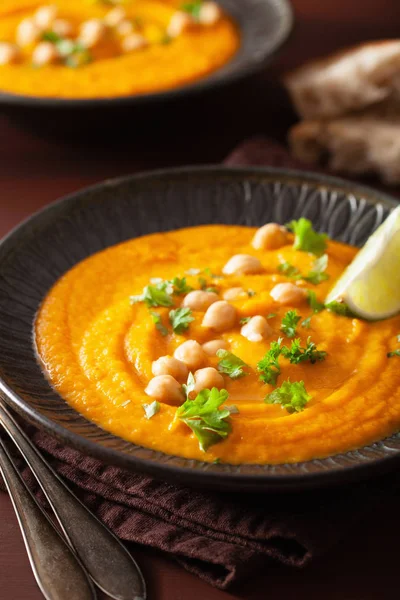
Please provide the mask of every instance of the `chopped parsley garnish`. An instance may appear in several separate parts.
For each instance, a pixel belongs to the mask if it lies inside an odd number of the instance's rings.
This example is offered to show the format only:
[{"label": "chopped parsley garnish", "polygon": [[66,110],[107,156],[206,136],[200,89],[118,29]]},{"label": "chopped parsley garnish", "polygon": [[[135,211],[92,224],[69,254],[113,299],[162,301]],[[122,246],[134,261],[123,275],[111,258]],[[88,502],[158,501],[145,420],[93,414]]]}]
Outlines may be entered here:
[{"label": "chopped parsley garnish", "polygon": [[312,315],[311,315],[305,319],[301,322],[301,327],[309,329],[311,324],[311,319]]},{"label": "chopped parsley garnish", "polygon": [[191,392],[194,391],[195,385],[195,381],[194,376],[192,372],[190,372],[188,376],[188,378],[186,384],[183,384],[182,387],[186,396],[187,400],[188,399]]},{"label": "chopped parsley garnish", "polygon": [[352,317],[354,316],[348,307],[344,302],[334,301],[331,302],[326,304],[325,308],[331,312],[335,313],[341,316]]},{"label": "chopped parsley garnish", "polygon": [[177,277],[176,277],[168,283],[171,283],[174,289],[173,292],[176,295],[181,295],[186,294],[193,290],[193,288],[192,287],[187,285],[186,277],[181,278]]},{"label": "chopped parsley garnish", "polygon": [[296,333],[296,328],[301,318],[301,316],[297,314],[297,310],[289,310],[285,315],[282,320],[281,326],[281,330],[287,337],[291,338],[295,337]]},{"label": "chopped parsley garnish", "polygon": [[275,313],[269,313],[266,317],[266,319],[271,319],[277,316],[277,314]]},{"label": "chopped parsley garnish", "polygon": [[160,411],[160,406],[159,402],[156,400],[149,404],[142,404],[145,414],[146,419],[151,419],[154,415]]},{"label": "chopped parsley garnish", "polygon": [[324,234],[317,233],[313,228],[311,221],[303,217],[298,220],[293,220],[285,226],[295,234],[294,246],[293,244],[294,249],[312,253],[318,256],[323,255],[326,249],[328,236]]},{"label": "chopped parsley garnish", "polygon": [[200,13],[202,4],[202,0],[196,0],[191,2],[185,3],[183,3],[180,8],[182,11],[188,13],[194,20],[198,21],[200,17]]},{"label": "chopped parsley garnish", "polygon": [[278,265],[278,271],[289,278],[294,279],[300,279],[301,275],[300,270],[296,267],[290,264],[290,263],[286,261]]},{"label": "chopped parsley garnish", "polygon": [[229,421],[231,410],[226,407],[221,408],[221,405],[228,399],[228,392],[223,389],[212,388],[203,390],[198,394],[194,400],[187,399],[184,404],[177,409],[176,413],[176,417],[188,426],[194,433],[198,439],[200,448],[203,452],[207,451],[209,447],[219,442],[227,437],[231,431],[231,425]]},{"label": "chopped parsley garnish", "polygon": [[218,363],[217,367],[219,372],[227,375],[232,379],[238,379],[248,374],[242,370],[248,366],[244,361],[237,356],[230,352],[224,349],[219,349],[217,352],[217,357],[221,359]]},{"label": "chopped parsley garnish", "polygon": [[243,317],[245,318],[240,319],[239,323],[242,325],[247,324],[251,319],[251,317]]},{"label": "chopped parsley garnish", "polygon": [[149,285],[144,288],[142,294],[135,296],[131,296],[130,301],[132,305],[139,302],[143,302],[149,307],[159,307],[157,306],[169,307],[173,305],[173,300],[171,294],[173,290],[171,285],[167,282],[161,281],[163,282],[158,283],[155,285]]},{"label": "chopped parsley garnish", "polygon": [[53,31],[49,30],[43,32],[41,37],[43,41],[47,41],[55,44],[61,41],[62,37]]},{"label": "chopped parsley garnish", "polygon": [[176,309],[169,312],[169,319],[171,323],[174,333],[181,334],[188,329],[189,325],[194,320],[191,309],[186,307],[181,307]]},{"label": "chopped parsley garnish", "polygon": [[247,292],[248,297],[253,297],[257,294],[256,293],[254,290],[250,289],[248,289]]},{"label": "chopped parsley garnish", "polygon": [[303,411],[307,403],[312,398],[307,392],[303,381],[295,382],[291,383],[289,379],[284,381],[280,387],[274,390],[265,397],[265,402],[269,404],[279,404],[290,413],[300,412]]},{"label": "chopped parsley garnish", "polygon": [[318,313],[325,309],[325,305],[317,300],[316,294],[313,290],[308,290],[307,293],[307,299],[311,309],[312,309],[314,313]]},{"label": "chopped parsley garnish", "polygon": [[203,291],[218,293],[218,289],[217,288],[213,286],[209,286],[207,281],[205,278],[201,277],[198,278],[200,289]]},{"label": "chopped parsley garnish", "polygon": [[65,65],[74,68],[90,63],[93,58],[88,49],[82,44],[78,42],[74,42],[71,40],[63,38],[53,31],[49,30],[42,33],[42,40],[52,43],[56,46],[59,54],[63,60]]},{"label": "chopped parsley garnish", "polygon": [[155,324],[156,329],[165,337],[168,333],[168,329],[163,325],[161,315],[160,316],[157,312],[151,311],[150,310],[150,314]]},{"label": "chopped parsley garnish", "polygon": [[261,381],[268,384],[275,385],[278,377],[281,372],[279,362],[279,357],[282,351],[281,345],[283,340],[280,337],[278,340],[271,343],[270,348],[266,353],[263,358],[259,361],[257,365],[257,369],[260,375],[259,377]]},{"label": "chopped parsley garnish", "polygon": [[289,360],[291,364],[297,364],[308,361],[313,364],[326,358],[327,352],[318,350],[316,344],[312,342],[310,336],[307,340],[306,347],[301,347],[301,341],[299,337],[293,340],[290,348],[282,347],[281,352],[283,356]]},{"label": "chopped parsley garnish", "polygon": [[397,350],[392,351],[387,354],[387,357],[400,356],[400,349],[395,349]]},{"label": "chopped parsley garnish", "polygon": [[302,277],[302,279],[315,285],[316,285],[330,278],[326,271],[328,264],[328,254],[324,254],[316,259],[314,263],[313,268],[308,274]]}]

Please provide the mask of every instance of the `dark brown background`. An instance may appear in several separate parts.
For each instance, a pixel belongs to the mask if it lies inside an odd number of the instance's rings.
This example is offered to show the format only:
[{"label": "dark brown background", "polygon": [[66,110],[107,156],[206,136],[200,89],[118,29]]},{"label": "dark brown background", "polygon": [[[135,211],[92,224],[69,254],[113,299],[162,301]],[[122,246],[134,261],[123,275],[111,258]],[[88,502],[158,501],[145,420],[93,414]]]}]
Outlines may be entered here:
[{"label": "dark brown background", "polygon": [[[283,141],[286,128],[295,119],[286,99],[276,82],[279,75],[308,59],[358,41],[400,36],[400,0],[293,0],[297,21],[294,33],[277,61],[260,76],[244,84],[176,108],[167,124],[150,118],[136,135],[133,114],[128,132],[118,130],[113,141],[102,138],[102,127],[95,133],[81,132],[79,140],[67,141],[59,136],[48,139],[40,134],[48,122],[36,123],[36,134],[0,113],[0,236],[29,214],[62,195],[102,179],[145,169],[185,164],[220,162],[238,141],[249,135],[261,132]],[[378,600],[398,597],[398,541],[400,533],[397,500],[393,497],[392,506],[386,504],[384,514],[377,512],[356,526],[352,535],[323,557],[303,571],[294,571],[275,566],[270,567],[263,578],[250,582],[231,594],[216,591],[175,565],[173,561],[137,547],[136,556],[142,566],[148,583],[150,600],[224,600],[239,598],[250,600],[271,599]],[[0,597],[6,600],[39,600],[41,596],[32,577],[14,515],[8,497],[0,492]]]}]

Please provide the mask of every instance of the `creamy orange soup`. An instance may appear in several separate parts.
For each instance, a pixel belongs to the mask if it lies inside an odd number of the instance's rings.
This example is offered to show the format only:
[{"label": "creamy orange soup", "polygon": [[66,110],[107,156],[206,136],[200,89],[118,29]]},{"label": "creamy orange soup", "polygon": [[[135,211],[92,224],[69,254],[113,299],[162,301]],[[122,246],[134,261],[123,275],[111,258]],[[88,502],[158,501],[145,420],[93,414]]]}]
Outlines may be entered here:
[{"label": "creamy orange soup", "polygon": [[[397,347],[396,335],[400,332],[400,316],[375,323],[340,315],[328,310],[313,313],[305,290],[313,290],[318,300],[323,301],[329,289],[358,251],[354,248],[330,240],[327,247],[327,280],[316,285],[302,279],[290,279],[279,265],[288,263],[302,274],[313,272],[316,258],[312,254],[294,249],[291,235],[276,249],[256,249],[250,244],[256,230],[252,228],[216,225],[199,227],[145,236],[105,250],[81,262],[61,278],[45,299],[38,315],[35,328],[38,353],[48,377],[54,387],[75,409],[107,430],[134,443],[170,454],[209,461],[219,460],[231,463],[274,463],[301,461],[333,454],[362,446],[391,434],[400,427],[400,383],[399,356],[388,358],[387,353]],[[142,406],[155,400],[144,392],[153,377],[152,363],[163,356],[171,356],[184,341],[195,340],[202,344],[215,339],[224,340],[227,350],[246,362],[245,375],[236,379],[223,374],[223,386],[229,395],[223,405],[236,406],[237,410],[226,419],[231,429],[227,437],[203,452],[195,435],[184,422],[176,418],[177,406],[185,401],[183,393],[179,403],[175,396],[159,402],[159,411],[148,419]],[[186,277],[186,285],[196,289],[212,287],[220,302],[225,296],[236,311],[233,324],[222,331],[204,326],[205,310],[193,310],[186,330],[178,334],[172,331],[168,313],[185,303],[186,294],[172,294],[174,306],[148,308],[143,301],[130,302],[130,295],[141,295],[142,287],[177,277]],[[274,385],[262,383],[257,365],[280,336],[282,346],[290,347],[293,340],[299,338],[303,348],[312,340],[319,352],[327,352],[324,360],[292,364],[283,356],[279,357],[280,373]],[[264,399],[287,380],[304,383],[309,399],[301,412],[290,412],[280,404],[267,404]],[[257,273],[223,275],[224,267],[232,255],[248,255],[261,261]],[[251,341],[243,335],[244,320],[256,315],[265,317],[269,327],[263,340]],[[292,304],[282,304],[283,296],[274,299],[277,284],[289,282],[304,295]],[[300,316],[294,337],[290,339],[282,329],[282,320],[292,308]],[[219,357],[206,355],[201,366],[218,368]],[[166,330],[161,331],[155,326],[154,313],[159,315]],[[233,288],[242,288],[242,292],[226,293]]]},{"label": "creamy orange soup", "polygon": [[[125,2],[120,5],[126,13],[125,23],[119,30],[117,26],[107,26],[98,42],[83,53],[74,54],[75,58],[83,59],[81,65],[71,69],[66,58],[53,58],[49,64],[32,64],[36,46],[44,40],[55,39],[50,33],[54,25],[42,28],[36,40],[16,47],[16,57],[9,58],[9,64],[1,64],[2,51],[7,59],[7,48],[1,48],[2,44],[16,44],[18,27],[23,19],[35,19],[35,11],[48,4],[35,0],[0,0],[0,91],[33,96],[68,98],[86,98],[115,97],[154,92],[174,88],[203,78],[226,64],[238,50],[240,43],[239,31],[231,19],[222,13],[215,23],[202,25],[194,21],[174,37],[168,34],[171,21],[174,15],[185,3],[175,0],[134,0]],[[78,40],[82,23],[93,19],[103,21],[113,6],[106,3],[87,0],[57,0],[51,3],[58,7],[57,20],[67,21],[71,31],[62,36],[64,40]],[[55,44],[64,52],[66,45]],[[46,56],[46,50],[37,57]],[[26,32],[22,31],[23,40]]]}]

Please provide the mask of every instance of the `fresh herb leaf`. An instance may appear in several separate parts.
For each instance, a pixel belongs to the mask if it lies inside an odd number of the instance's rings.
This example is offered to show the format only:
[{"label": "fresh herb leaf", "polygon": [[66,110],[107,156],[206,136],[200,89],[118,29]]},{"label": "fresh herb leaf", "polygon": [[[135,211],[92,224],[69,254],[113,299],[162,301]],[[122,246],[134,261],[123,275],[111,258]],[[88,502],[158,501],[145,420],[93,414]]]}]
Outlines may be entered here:
[{"label": "fresh herb leaf", "polygon": [[261,381],[268,384],[275,385],[278,377],[281,372],[279,362],[279,357],[282,352],[281,343],[282,345],[282,338],[279,338],[278,340],[271,343],[270,348],[262,359],[257,363],[257,369],[260,375],[259,377]]},{"label": "fresh herb leaf", "polygon": [[202,4],[202,0],[199,0],[191,2],[182,4],[180,8],[182,11],[188,13],[194,20],[199,21],[201,8]]},{"label": "fresh herb leaf", "polygon": [[326,249],[328,236],[325,234],[320,234],[315,231],[310,220],[302,217],[298,220],[293,220],[285,226],[295,234],[294,246],[293,244],[294,249],[312,253],[318,256],[322,255]]},{"label": "fresh herb leaf", "polygon": [[277,316],[277,314],[275,313],[269,313],[266,317],[267,319],[271,319]]},{"label": "fresh herb leaf", "polygon": [[290,413],[299,412],[303,411],[306,405],[311,398],[311,397],[307,392],[303,381],[291,383],[289,379],[284,381],[280,387],[274,390],[265,397],[265,402],[269,404],[281,404],[282,408],[287,410]]},{"label": "fresh herb leaf", "polygon": [[297,310],[289,310],[285,315],[282,320],[281,326],[281,330],[287,337],[292,338],[296,335],[296,328],[301,318],[301,316],[297,314]]},{"label": "fresh herb leaf", "polygon": [[397,350],[392,351],[388,353],[387,352],[387,357],[391,357],[398,356],[400,357],[400,349],[395,349]]},{"label": "fresh herb leaf", "polygon": [[327,304],[326,303],[325,308],[331,312],[335,313],[341,316],[349,317],[353,317],[354,316],[348,307],[344,302],[337,301],[333,301]]},{"label": "fresh herb leaf", "polygon": [[186,384],[183,384],[182,387],[186,396],[187,400],[188,399],[191,392],[194,391],[195,387],[195,380],[194,376],[192,372],[190,372],[188,376],[188,378]]},{"label": "fresh herb leaf", "polygon": [[287,277],[291,279],[297,280],[302,278],[300,270],[286,261],[278,265],[278,271]]},{"label": "fresh herb leaf", "polygon": [[310,328],[311,323],[311,319],[312,315],[311,315],[305,319],[301,322],[301,326],[304,328]]},{"label": "fresh herb leaf", "polygon": [[254,290],[250,289],[247,290],[248,297],[253,297],[257,294],[256,293]]},{"label": "fresh herb leaf", "polygon": [[172,284],[174,289],[173,293],[176,295],[181,295],[186,294],[193,290],[193,288],[192,287],[187,285],[186,277],[181,278],[177,277],[175,277],[170,283]]},{"label": "fresh herb leaf", "polygon": [[243,317],[245,318],[240,319],[239,323],[242,325],[247,324],[251,319],[251,317]]},{"label": "fresh herb leaf", "polygon": [[396,337],[397,341],[400,342],[400,335],[399,333]]},{"label": "fresh herb leaf", "polygon": [[202,277],[199,277],[198,279],[201,290],[204,291],[216,293],[218,293],[218,289],[217,288],[212,286],[208,286],[208,283],[206,279]]},{"label": "fresh herb leaf", "polygon": [[239,414],[240,412],[236,405],[232,405],[230,406],[226,406],[225,408],[229,411],[231,415],[234,414]]},{"label": "fresh herb leaf", "polygon": [[186,307],[181,307],[176,309],[169,312],[169,319],[172,325],[174,333],[181,334],[188,329],[189,325],[194,320],[191,309]]},{"label": "fresh herb leaf", "polygon": [[301,347],[301,341],[299,337],[293,340],[290,348],[282,347],[282,352],[283,356],[289,360],[291,364],[297,364],[308,361],[313,364],[326,358],[327,352],[318,350],[316,344],[312,342],[310,336],[307,340],[306,347]]},{"label": "fresh herb leaf", "polygon": [[43,41],[47,41],[55,44],[61,41],[62,37],[53,31],[49,30],[43,32],[41,37]]},{"label": "fresh herb leaf", "polygon": [[171,296],[171,292],[170,287],[167,282],[161,282],[155,285],[149,285],[144,288],[142,295],[131,296],[130,300],[132,305],[139,302],[143,302],[149,307],[159,307],[157,306],[169,307],[173,305],[173,300]]},{"label": "fresh herb leaf", "polygon": [[142,404],[145,414],[146,419],[150,419],[156,414],[160,411],[160,406],[159,402],[156,400],[149,404]]},{"label": "fresh herb leaf", "polygon": [[330,278],[326,271],[328,264],[328,254],[324,254],[316,259],[314,263],[313,268],[307,275],[302,277],[302,279],[316,285]]},{"label": "fresh herb leaf", "polygon": [[217,367],[219,372],[228,375],[232,379],[237,379],[247,375],[243,369],[249,366],[237,356],[230,352],[224,349],[220,349],[217,351],[217,355],[220,360]]},{"label": "fresh herb leaf", "polygon": [[150,311],[150,313],[156,328],[165,337],[168,333],[168,329],[163,325],[161,315],[153,311]]},{"label": "fresh herb leaf", "polygon": [[325,305],[317,300],[316,294],[313,290],[308,290],[307,293],[307,299],[310,306],[314,313],[318,313],[325,309]]},{"label": "fresh herb leaf", "polygon": [[204,274],[208,276],[209,277],[213,278],[217,278],[220,277],[216,274],[212,273],[211,269],[207,267],[203,270]]},{"label": "fresh herb leaf", "polygon": [[211,390],[205,389],[198,394],[194,400],[187,399],[184,404],[176,410],[176,417],[188,426],[194,433],[199,441],[200,449],[205,453],[210,446],[215,444],[226,438],[231,431],[231,425],[228,419],[231,413],[227,407],[220,408],[223,403],[228,399],[228,392],[223,389],[212,388]]}]

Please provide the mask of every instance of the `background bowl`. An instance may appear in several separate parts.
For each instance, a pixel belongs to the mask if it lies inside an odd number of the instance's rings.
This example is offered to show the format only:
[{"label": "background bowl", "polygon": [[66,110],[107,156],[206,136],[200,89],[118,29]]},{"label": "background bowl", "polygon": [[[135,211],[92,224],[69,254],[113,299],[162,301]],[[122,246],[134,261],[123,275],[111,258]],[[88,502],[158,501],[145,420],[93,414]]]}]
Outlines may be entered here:
[{"label": "background bowl", "polygon": [[112,464],[183,483],[240,491],[301,489],[306,487],[349,480],[389,469],[400,463],[400,436],[396,435],[361,449],[323,459],[293,464],[265,465],[246,465],[210,464],[167,455],[134,445],[108,433],[76,412],[50,387],[37,362],[32,342],[32,325],[39,305],[49,289],[61,275],[79,261],[104,248],[142,234],[208,223],[244,224],[258,226],[269,221],[283,223],[301,216],[309,217],[318,229],[327,232],[333,238],[360,246],[386,217],[396,201],[381,193],[334,178],[274,169],[235,169],[207,167],[155,172],[111,181],[89,188],[59,201],[30,218],[7,236],[0,244],[0,390],[7,403],[33,423],[68,444]]}]

